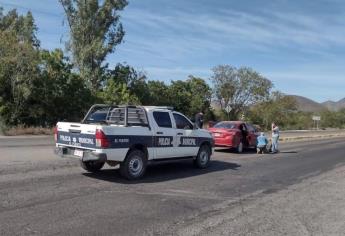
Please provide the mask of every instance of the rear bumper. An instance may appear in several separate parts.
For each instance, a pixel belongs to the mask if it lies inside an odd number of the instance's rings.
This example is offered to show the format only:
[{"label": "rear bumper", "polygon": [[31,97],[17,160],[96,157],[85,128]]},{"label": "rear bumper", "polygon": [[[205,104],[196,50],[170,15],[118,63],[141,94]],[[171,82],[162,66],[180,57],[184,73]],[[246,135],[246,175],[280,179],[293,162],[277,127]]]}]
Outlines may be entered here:
[{"label": "rear bumper", "polygon": [[54,149],[54,153],[59,156],[62,157],[66,157],[75,158],[80,160],[84,162],[89,161],[93,161],[106,162],[107,160],[107,155],[104,153],[98,153],[88,150],[80,150],[83,151],[83,155],[82,156],[78,156],[74,155],[75,148],[65,147],[59,146]]},{"label": "rear bumper", "polygon": [[241,138],[241,137],[235,135],[235,136],[217,137],[214,138],[215,146],[218,147],[224,147],[233,148],[237,148],[240,142]]},{"label": "rear bumper", "polygon": [[220,143],[217,144],[216,142],[215,147],[222,147],[235,148],[232,144],[228,144]]},{"label": "rear bumper", "polygon": [[215,139],[215,147],[230,147],[230,148],[234,147],[233,140],[231,139]]}]

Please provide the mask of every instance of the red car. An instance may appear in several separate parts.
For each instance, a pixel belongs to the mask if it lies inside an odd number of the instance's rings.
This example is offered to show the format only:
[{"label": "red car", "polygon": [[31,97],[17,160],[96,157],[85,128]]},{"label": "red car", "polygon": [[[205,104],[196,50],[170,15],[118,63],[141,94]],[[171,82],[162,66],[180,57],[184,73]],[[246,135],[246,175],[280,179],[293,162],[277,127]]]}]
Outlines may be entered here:
[{"label": "red car", "polygon": [[253,125],[246,123],[242,121],[223,121],[219,122],[212,127],[208,129],[212,134],[215,142],[215,147],[225,147],[234,148],[239,153],[243,152],[244,148],[256,148],[257,137],[257,133]]}]

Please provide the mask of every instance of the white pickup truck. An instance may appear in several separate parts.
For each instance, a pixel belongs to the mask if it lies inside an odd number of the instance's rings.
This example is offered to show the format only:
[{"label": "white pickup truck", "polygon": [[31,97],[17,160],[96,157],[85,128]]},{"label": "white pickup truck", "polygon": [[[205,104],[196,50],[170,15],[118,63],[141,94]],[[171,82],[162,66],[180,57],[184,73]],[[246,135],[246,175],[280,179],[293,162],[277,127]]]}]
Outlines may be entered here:
[{"label": "white pickup truck", "polygon": [[202,168],[206,168],[209,164],[213,149],[214,144],[212,136],[208,131],[196,128],[191,121],[182,114],[173,110],[168,107],[116,106],[112,106],[100,104],[92,106],[85,117],[80,123],[62,122],[58,122],[55,129],[55,136],[56,144],[55,153],[60,156],[65,156],[74,157],[80,159],[81,165],[85,170],[92,172],[99,171],[106,163],[112,166],[120,165],[120,171],[121,175],[128,179],[136,179],[141,178],[144,174],[148,163],[152,161],[159,161],[182,158],[192,158],[196,167]]}]

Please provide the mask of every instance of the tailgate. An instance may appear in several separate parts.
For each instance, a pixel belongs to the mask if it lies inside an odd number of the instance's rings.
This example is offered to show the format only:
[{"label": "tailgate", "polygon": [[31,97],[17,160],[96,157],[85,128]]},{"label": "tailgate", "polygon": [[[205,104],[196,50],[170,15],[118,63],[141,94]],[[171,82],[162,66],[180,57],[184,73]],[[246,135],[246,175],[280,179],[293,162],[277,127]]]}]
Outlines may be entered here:
[{"label": "tailgate", "polygon": [[97,125],[93,124],[70,123],[68,122],[58,122],[57,125],[57,144],[68,146],[83,148],[92,148],[92,149],[96,148],[96,144],[95,135],[97,127]]}]

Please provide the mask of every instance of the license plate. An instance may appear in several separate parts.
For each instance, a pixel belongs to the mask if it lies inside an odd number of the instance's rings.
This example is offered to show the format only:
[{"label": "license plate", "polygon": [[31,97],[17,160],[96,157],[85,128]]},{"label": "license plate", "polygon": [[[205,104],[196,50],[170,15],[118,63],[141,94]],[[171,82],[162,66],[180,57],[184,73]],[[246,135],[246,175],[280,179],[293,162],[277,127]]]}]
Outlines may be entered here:
[{"label": "license plate", "polygon": [[220,135],[220,133],[214,133],[214,137],[219,137]]},{"label": "license plate", "polygon": [[83,151],[81,150],[75,150],[74,153],[74,155],[79,157],[83,157]]}]

